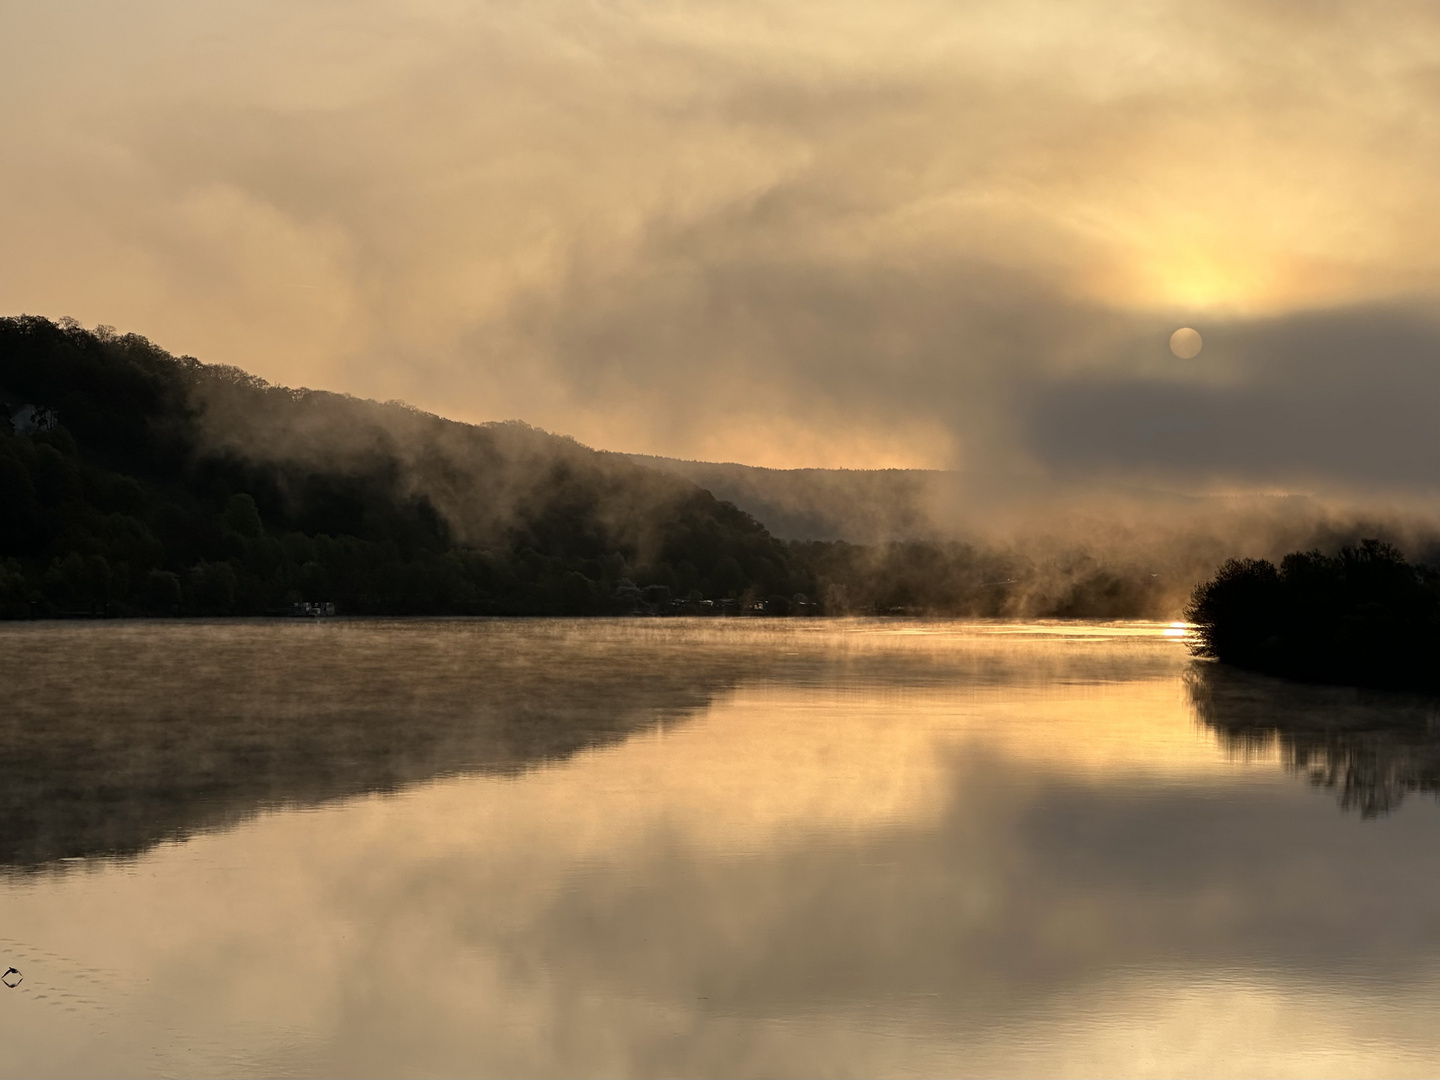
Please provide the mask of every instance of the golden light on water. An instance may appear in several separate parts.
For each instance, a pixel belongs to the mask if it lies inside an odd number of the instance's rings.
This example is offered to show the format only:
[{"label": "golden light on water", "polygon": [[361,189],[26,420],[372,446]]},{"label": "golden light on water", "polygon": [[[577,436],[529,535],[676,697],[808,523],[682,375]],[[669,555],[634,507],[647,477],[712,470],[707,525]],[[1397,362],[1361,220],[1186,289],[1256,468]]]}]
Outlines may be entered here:
[{"label": "golden light on water", "polygon": [[[535,625],[373,623],[302,628],[308,649],[276,649],[271,628],[200,626],[217,664],[171,663],[173,639],[196,628],[137,627],[120,646],[52,652],[6,669],[37,720],[75,705],[34,691],[71,677],[102,728],[154,740],[198,732],[158,704],[130,700],[125,666],[172,672],[168,696],[219,704],[222,724],[273,715],[303,721],[348,754],[354,703],[375,695],[382,714],[457,742],[441,756],[379,747],[378,787],[330,788],[333,758],[295,773],[306,789],[253,783],[218,821],[208,791],[175,801],[179,836],[152,830],[135,853],[12,876],[0,899],[8,961],[25,971],[25,986],[7,996],[6,1061],[16,1075],[237,1072],[448,1074],[1119,1075],[1428,1075],[1437,1053],[1432,1011],[1440,970],[1395,960],[1396,928],[1421,927],[1415,953],[1433,957],[1433,895],[1415,883],[1440,880],[1425,806],[1394,827],[1333,828],[1336,801],[1295,770],[1281,737],[1237,741],[1224,735],[1251,715],[1358,717],[1348,699],[1192,667],[1181,622],[681,621],[618,621]],[[289,741],[290,724],[264,726],[259,780],[313,745]],[[327,656],[303,708],[276,713],[295,672]],[[392,698],[382,688],[418,671],[430,676]],[[47,633],[95,642],[99,630],[67,627]],[[210,770],[209,756],[189,754],[179,771]]]}]

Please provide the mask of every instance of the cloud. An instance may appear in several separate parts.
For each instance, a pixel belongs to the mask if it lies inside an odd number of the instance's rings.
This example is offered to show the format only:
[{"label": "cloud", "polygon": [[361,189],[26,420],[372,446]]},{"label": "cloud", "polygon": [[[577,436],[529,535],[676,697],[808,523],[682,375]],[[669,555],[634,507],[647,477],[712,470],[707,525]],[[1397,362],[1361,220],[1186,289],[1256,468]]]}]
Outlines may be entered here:
[{"label": "cloud", "polygon": [[[578,4],[345,3],[184,5],[152,0],[125,9],[81,1],[25,11],[0,49],[0,102],[8,133],[0,182],[0,308],[107,322],[208,360],[237,364],[275,381],[395,398],[462,420],[520,417],[603,447],[777,465],[931,465],[1063,476],[1081,466],[1191,480],[1216,473],[1280,484],[1369,480],[1328,444],[1242,440],[1209,459],[1134,437],[1081,438],[1080,401],[1100,416],[1191,412],[1214,430],[1221,413],[1324,406],[1314,395],[1266,404],[1267,345],[1307,320],[1345,320],[1353,349],[1332,362],[1400,378],[1411,360],[1384,358],[1440,284],[1440,220],[1431,195],[1440,149],[1434,117],[1440,17],[1423,4],[1372,4],[1361,17],[1340,5],[978,3]],[[1203,323],[1210,365],[1231,330],[1251,343],[1193,386],[1160,370],[1170,330]],[[1392,439],[1391,419],[1355,417],[1354,441]],[[1405,487],[1429,481],[1410,466],[1386,478]]]},{"label": "cloud", "polygon": [[1200,360],[1221,370],[1220,380],[1141,372],[1090,379],[1068,376],[1034,388],[1029,407],[1029,444],[1056,470],[1085,474],[1126,470],[1159,477],[1223,484],[1296,486],[1335,492],[1424,491],[1440,487],[1440,449],[1434,437],[1433,408],[1440,395],[1440,324],[1427,315],[1402,308],[1362,307],[1215,326]]}]

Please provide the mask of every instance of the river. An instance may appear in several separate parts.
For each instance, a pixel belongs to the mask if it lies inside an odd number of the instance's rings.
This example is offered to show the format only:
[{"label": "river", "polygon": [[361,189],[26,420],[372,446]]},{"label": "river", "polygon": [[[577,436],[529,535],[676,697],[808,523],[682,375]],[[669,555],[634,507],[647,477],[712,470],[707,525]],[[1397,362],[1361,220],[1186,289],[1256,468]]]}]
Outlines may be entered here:
[{"label": "river", "polygon": [[872,620],[337,620],[0,624],[0,960],[21,982],[0,990],[0,1075],[401,1076],[1290,1076],[1433,1075],[1440,1070],[1440,744],[1432,700],[1296,685],[1191,660],[1180,628],[1159,624],[1019,624]]}]

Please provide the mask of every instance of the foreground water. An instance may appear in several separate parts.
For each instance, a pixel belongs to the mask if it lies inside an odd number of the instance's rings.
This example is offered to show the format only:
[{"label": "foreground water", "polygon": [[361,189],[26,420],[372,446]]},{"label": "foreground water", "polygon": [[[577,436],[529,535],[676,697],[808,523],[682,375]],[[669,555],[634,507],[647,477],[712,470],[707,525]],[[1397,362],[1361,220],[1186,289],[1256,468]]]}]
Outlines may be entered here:
[{"label": "foreground water", "polygon": [[1301,687],[1196,664],[1166,626],[632,620],[611,622],[397,621],[9,625],[0,629],[0,967],[17,967],[24,982],[0,993],[0,1073],[8,1075],[1433,1075],[1440,1071],[1440,744],[1428,700]]}]

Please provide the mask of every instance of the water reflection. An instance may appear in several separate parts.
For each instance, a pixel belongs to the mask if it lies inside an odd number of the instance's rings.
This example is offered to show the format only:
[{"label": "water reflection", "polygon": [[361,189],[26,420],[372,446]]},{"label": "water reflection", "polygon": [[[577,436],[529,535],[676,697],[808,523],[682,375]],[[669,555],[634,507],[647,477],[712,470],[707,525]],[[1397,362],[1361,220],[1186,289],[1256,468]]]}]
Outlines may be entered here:
[{"label": "water reflection", "polygon": [[96,854],[134,854],[157,842],[240,821],[264,806],[319,803],[364,792],[388,791],[456,772],[506,774],[624,738],[636,729],[689,716],[733,684],[740,673],[731,665],[694,656],[636,668],[615,637],[591,636],[582,648],[556,624],[516,624],[503,635],[486,632],[487,624],[431,622],[412,626],[371,623],[317,625],[278,623],[84,625],[6,628],[0,675],[9,700],[0,723],[0,759],[6,763],[6,783],[0,787],[0,864],[25,866]]},{"label": "water reflection", "polygon": [[7,777],[0,789],[0,865],[33,866],[85,856],[136,854],[160,841],[233,824],[269,805],[312,805],[361,793],[391,791],[448,774],[508,774],[694,715],[743,681],[853,679],[906,687],[961,679],[985,686],[1019,679],[1135,675],[1134,658],[1114,652],[1056,658],[1042,667],[1005,649],[955,651],[924,627],[836,640],[827,632],[792,632],[762,625],[730,628],[718,635],[705,622],[374,620],[335,623],[261,622],[16,625],[0,626],[0,680],[8,699],[0,717],[0,755]]},{"label": "water reflection", "polygon": [[[1376,823],[1343,814],[1285,774],[1276,738],[1237,754],[1194,720],[1196,707],[1231,709],[1229,683],[1186,689],[1187,653],[1160,628],[1017,627],[923,624],[417,623],[40,629],[40,638],[10,637],[0,666],[40,696],[4,738],[47,763],[46,797],[102,814],[107,800],[158,815],[188,841],[0,878],[0,958],[25,970],[25,984],[0,1002],[5,1069],[22,1075],[1244,1075],[1433,1074],[1440,1052],[1432,1011],[1440,980],[1440,815],[1405,808]],[[73,766],[63,756],[90,737],[115,741]],[[96,851],[115,839],[76,815]],[[148,826],[125,835],[141,847],[164,833]],[[67,790],[93,781],[110,785],[104,798]]]},{"label": "water reflection", "polygon": [[1287,767],[1307,777],[1314,785],[1334,790],[1341,807],[1367,818],[1381,817],[1399,808],[1408,794],[1417,791],[1440,797],[1440,700],[1431,696],[1302,684],[1241,671],[1220,664],[1197,663],[1186,676],[1187,691],[1201,720],[1215,730],[1230,753],[1242,756],[1278,749]]}]

